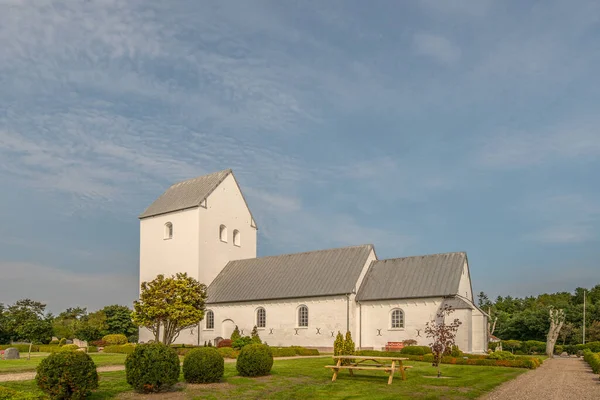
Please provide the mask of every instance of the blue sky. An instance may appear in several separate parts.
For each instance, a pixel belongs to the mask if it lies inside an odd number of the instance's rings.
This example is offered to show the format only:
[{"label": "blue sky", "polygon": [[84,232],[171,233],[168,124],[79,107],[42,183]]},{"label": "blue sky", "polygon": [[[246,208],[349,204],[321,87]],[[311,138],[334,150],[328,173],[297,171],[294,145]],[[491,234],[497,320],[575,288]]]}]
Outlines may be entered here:
[{"label": "blue sky", "polygon": [[54,312],[75,303],[94,309],[110,303],[130,304],[137,292],[139,214],[173,182],[232,167],[259,225],[259,255],[267,255],[373,242],[380,258],[467,250],[475,291],[519,295],[592,286],[600,281],[600,113],[600,4],[596,1],[498,1],[474,0],[397,2],[331,1],[90,1],[0,0],[0,303],[28,297],[45,301]]}]

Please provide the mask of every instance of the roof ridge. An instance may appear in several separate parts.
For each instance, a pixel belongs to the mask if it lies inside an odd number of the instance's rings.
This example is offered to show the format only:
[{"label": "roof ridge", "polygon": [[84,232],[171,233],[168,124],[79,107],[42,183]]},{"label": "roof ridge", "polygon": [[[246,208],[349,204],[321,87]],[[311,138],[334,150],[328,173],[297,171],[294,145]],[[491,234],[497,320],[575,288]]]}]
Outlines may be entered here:
[{"label": "roof ridge", "polygon": [[196,180],[197,179],[204,178],[226,172],[228,174],[233,172],[231,168],[227,168],[229,169],[226,169],[198,176],[191,178],[185,179],[174,183],[168,188],[171,188],[179,184],[187,182]]},{"label": "roof ridge", "polygon": [[355,245],[323,249],[314,250],[301,252],[292,253],[288,253],[276,255],[272,255],[257,257],[235,260],[231,260],[230,262],[242,261],[249,260],[254,260],[286,256],[291,256],[307,254],[323,252],[336,250],[340,250],[365,247],[363,248],[374,248],[373,244],[364,244],[360,245]]},{"label": "roof ridge", "polygon": [[461,254],[462,254],[466,255],[466,251],[457,251],[455,252],[446,252],[440,253],[426,254],[410,256],[402,257],[391,258],[374,260],[374,262],[379,262],[392,261],[405,259],[423,257],[428,257],[444,255]]}]

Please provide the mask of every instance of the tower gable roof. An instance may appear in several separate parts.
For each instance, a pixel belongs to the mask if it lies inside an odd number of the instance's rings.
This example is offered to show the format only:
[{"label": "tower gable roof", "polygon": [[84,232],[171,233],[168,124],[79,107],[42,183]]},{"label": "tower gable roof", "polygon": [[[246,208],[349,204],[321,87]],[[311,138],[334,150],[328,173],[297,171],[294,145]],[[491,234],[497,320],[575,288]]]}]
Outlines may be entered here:
[{"label": "tower gable roof", "polygon": [[[170,187],[147,208],[138,218],[141,219],[168,213],[192,208],[199,207],[220,184],[231,174],[236,182],[235,177],[231,169],[227,169],[180,182],[174,184]],[[240,192],[252,217],[252,222],[254,220],[240,188]]]},{"label": "tower gable roof", "polygon": [[466,253],[462,252],[448,253],[373,261],[359,290],[357,296],[358,301],[380,300],[445,296],[457,295],[464,264],[467,260]]},{"label": "tower gable roof", "polygon": [[224,303],[278,299],[327,296],[353,293],[358,279],[373,248],[372,244],[348,247],[241,260],[230,261],[210,285],[208,289],[208,303]]}]

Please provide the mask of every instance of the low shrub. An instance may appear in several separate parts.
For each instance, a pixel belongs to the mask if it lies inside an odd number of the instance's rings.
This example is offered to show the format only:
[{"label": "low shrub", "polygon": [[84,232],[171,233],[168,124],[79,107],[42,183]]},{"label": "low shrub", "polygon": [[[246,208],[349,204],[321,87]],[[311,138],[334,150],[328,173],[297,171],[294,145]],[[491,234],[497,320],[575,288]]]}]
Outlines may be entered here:
[{"label": "low shrub", "polygon": [[153,343],[151,344],[141,344],[134,347],[134,351],[128,355],[125,362],[126,376],[127,383],[131,385],[136,391],[143,393],[152,393],[167,389],[177,383],[180,372],[180,365],[179,358],[175,350],[161,343]]},{"label": "low shrub", "polygon": [[223,347],[221,348],[217,348],[217,350],[224,358],[235,359],[239,356],[239,351],[234,349],[230,347]]},{"label": "low shrub", "polygon": [[269,375],[273,364],[273,356],[269,346],[262,344],[251,344],[242,348],[236,363],[236,368],[239,374],[248,377]]},{"label": "low shrub", "polygon": [[401,355],[402,354],[413,355],[423,355],[432,353],[431,348],[427,346],[408,346],[400,350]]},{"label": "low shrub", "polygon": [[66,344],[68,345],[61,346],[60,349],[61,353],[63,351],[77,351],[79,348],[79,346],[75,344]]},{"label": "low shrub", "polygon": [[588,349],[587,349],[583,351],[583,356],[585,361],[589,364],[592,369],[594,373],[600,374],[600,353],[595,353]]},{"label": "low shrub", "polygon": [[546,350],[546,342],[541,341],[529,340],[521,343],[521,347],[520,350],[526,354],[530,354],[539,353],[543,354]]},{"label": "low shrub", "polygon": [[224,361],[223,356],[219,353],[217,349],[210,347],[202,347],[191,350],[185,357],[183,364],[183,372],[185,381],[189,383],[207,383],[218,382],[223,377],[224,371]]},{"label": "low shrub", "polygon": [[297,355],[296,350],[293,348],[289,347],[277,348],[271,347],[271,352],[274,358],[275,357],[292,357]]},{"label": "low shrub", "polygon": [[239,350],[246,346],[247,345],[254,343],[253,340],[250,336],[244,336],[236,339],[232,341],[231,347],[235,349]]},{"label": "low shrub", "polygon": [[451,356],[454,357],[460,357],[464,356],[464,353],[460,350],[458,346],[452,346],[450,353]]},{"label": "low shrub", "polygon": [[320,355],[318,349],[310,349],[299,346],[291,346],[290,348],[294,349],[296,355],[301,356],[316,356]]},{"label": "low shrub", "polygon": [[217,347],[219,348],[228,347],[232,347],[232,340],[228,339],[223,339],[218,343]]},{"label": "low shrub", "polygon": [[51,353],[55,352],[60,351],[61,347],[62,346],[56,345],[40,345],[39,347],[39,351],[42,352],[46,352]]},{"label": "low shrub", "polygon": [[89,395],[91,391],[98,388],[98,376],[95,365],[90,356],[83,352],[71,351],[60,351],[51,354],[40,362],[37,368],[37,373],[35,379],[38,387],[51,398],[56,399],[82,399]]},{"label": "low shrub", "polygon": [[414,346],[418,344],[418,342],[414,339],[407,339],[402,342],[404,346]]},{"label": "low shrub", "polygon": [[98,352],[98,348],[95,346],[88,346],[87,351],[89,353],[96,353]]},{"label": "low shrub", "polygon": [[67,344],[67,339],[65,338],[61,338],[59,341],[59,346],[63,346],[63,345]]},{"label": "low shrub", "polygon": [[515,355],[508,351],[497,351],[492,353],[486,358],[493,360],[513,360],[517,357]]},{"label": "low shrub", "polygon": [[137,345],[130,343],[126,344],[120,345],[111,345],[104,347],[103,352],[106,353],[114,353],[129,354],[133,353]]},{"label": "low shrub", "polygon": [[52,345],[57,345],[59,344],[59,340],[58,339],[54,339],[50,341],[49,344]]},{"label": "low shrub", "polygon": [[128,341],[127,337],[123,334],[110,334],[105,336],[101,339],[107,344],[105,345],[120,345],[128,343]]},{"label": "low shrub", "polygon": [[562,345],[555,345],[554,349],[554,353],[555,355],[559,355],[563,353],[564,349],[564,346]]},{"label": "low shrub", "polygon": [[[0,350],[5,350],[9,348],[16,348],[19,352],[20,353],[28,353],[30,345],[28,344],[14,344],[12,345],[0,345]],[[40,347],[40,345],[32,345],[31,347],[31,351],[34,352],[38,352]]]}]

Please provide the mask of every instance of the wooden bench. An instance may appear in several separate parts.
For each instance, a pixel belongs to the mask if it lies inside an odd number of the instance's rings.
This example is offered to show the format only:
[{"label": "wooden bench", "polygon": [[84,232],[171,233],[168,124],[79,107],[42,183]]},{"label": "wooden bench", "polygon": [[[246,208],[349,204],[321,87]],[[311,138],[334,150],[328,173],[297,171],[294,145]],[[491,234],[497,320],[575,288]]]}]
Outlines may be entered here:
[{"label": "wooden bench", "polygon": [[385,347],[385,351],[398,351],[403,349],[404,348],[404,344],[401,342],[387,342],[386,346]]},{"label": "wooden bench", "polygon": [[[398,370],[401,374],[402,380],[406,380],[405,370],[413,367],[411,366],[404,366],[402,363],[403,360],[407,360],[407,358],[393,357],[384,357],[356,356],[347,355],[345,356],[338,356],[332,357],[338,361],[335,366],[330,365],[325,367],[333,370],[333,374],[332,381],[336,381],[339,371],[345,369],[349,371],[350,376],[354,376],[353,371],[356,370],[378,370],[389,374],[388,384],[392,383],[394,373]],[[343,360],[351,360],[351,365],[341,365]],[[363,364],[366,362],[373,362],[373,364]],[[391,361],[391,365],[386,363]]]}]

